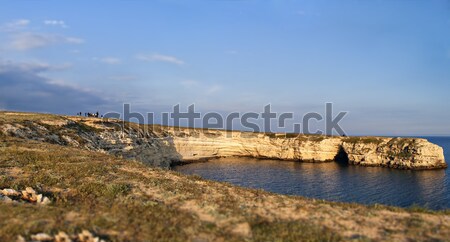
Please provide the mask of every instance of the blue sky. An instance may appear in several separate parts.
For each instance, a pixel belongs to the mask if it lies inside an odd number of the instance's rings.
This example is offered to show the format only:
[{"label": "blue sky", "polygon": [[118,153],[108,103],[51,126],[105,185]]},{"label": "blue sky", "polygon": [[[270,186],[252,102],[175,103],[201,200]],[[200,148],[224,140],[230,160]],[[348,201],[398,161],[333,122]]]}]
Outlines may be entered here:
[{"label": "blue sky", "polygon": [[236,0],[170,1],[78,1],[42,1],[0,1],[0,109],[49,112],[72,114],[81,111],[107,111],[120,110],[122,103],[130,103],[134,110],[143,112],[168,110],[178,102],[183,108],[194,103],[199,111],[238,112],[252,111],[261,112],[266,104],[271,103],[274,110],[294,112],[298,115],[313,111],[324,113],[325,102],[332,102],[336,111],[349,111],[342,124],[348,134],[395,135],[450,135],[450,1],[408,1],[404,0],[354,1],[240,1]]}]

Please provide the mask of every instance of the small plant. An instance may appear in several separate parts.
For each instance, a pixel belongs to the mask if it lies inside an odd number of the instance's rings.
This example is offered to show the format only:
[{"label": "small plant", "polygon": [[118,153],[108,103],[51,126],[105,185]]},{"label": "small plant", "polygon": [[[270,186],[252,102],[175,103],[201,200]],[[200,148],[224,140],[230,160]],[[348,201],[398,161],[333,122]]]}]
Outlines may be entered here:
[{"label": "small plant", "polygon": [[377,144],[377,145],[382,143],[383,141],[382,139],[374,137],[348,137],[344,139],[345,142],[350,143],[357,144],[355,143],[362,144]]},{"label": "small plant", "polygon": [[425,206],[421,206],[417,204],[414,204],[409,207],[406,209],[412,212],[419,212],[426,213],[430,213],[434,212],[434,211],[430,209]]},{"label": "small plant", "polygon": [[70,122],[64,126],[66,128],[76,130],[76,131],[89,133],[90,132],[98,132],[102,131],[102,130],[85,124],[80,122]]},{"label": "small plant", "polygon": [[111,198],[115,198],[119,196],[123,196],[128,194],[131,190],[131,185],[129,184],[124,183],[120,183],[118,184],[112,184],[107,186],[105,191],[103,192],[106,196]]},{"label": "small plant", "polygon": [[321,135],[313,135],[309,137],[308,136],[308,140],[315,142],[319,142],[323,141],[326,137],[327,136]]}]

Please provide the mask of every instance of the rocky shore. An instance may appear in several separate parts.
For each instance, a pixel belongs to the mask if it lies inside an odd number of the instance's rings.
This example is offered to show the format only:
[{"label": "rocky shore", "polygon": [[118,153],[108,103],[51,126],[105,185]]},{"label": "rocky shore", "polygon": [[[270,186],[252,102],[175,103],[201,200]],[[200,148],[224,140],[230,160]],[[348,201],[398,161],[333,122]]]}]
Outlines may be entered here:
[{"label": "rocky shore", "polygon": [[[124,122],[113,119],[105,120],[96,118],[44,115],[40,120],[27,119],[31,114],[2,113],[6,118],[0,120],[0,132],[6,135],[77,147],[140,160],[153,166],[166,167],[178,162],[189,162],[213,158],[239,156],[301,161],[306,162],[327,162],[334,161],[345,162],[353,165],[370,166],[378,166],[403,169],[435,169],[447,167],[444,157],[442,148],[421,138],[358,137],[345,137],[243,132],[142,125]],[[11,122],[8,116],[21,117],[15,122]]]},{"label": "rocky shore", "polygon": [[[398,161],[424,164],[440,157],[439,148],[422,139],[400,139],[378,138],[376,143],[359,140],[363,138],[329,137],[283,137],[277,134],[261,134],[239,133],[246,136],[228,137],[224,131],[176,129],[156,126],[151,130],[145,126],[111,120],[107,122],[94,118],[66,117],[54,115],[0,112],[0,241],[237,241],[447,241],[450,236],[450,215],[448,211],[431,211],[418,207],[408,209],[378,205],[369,206],[352,203],[342,203],[276,194],[261,190],[244,188],[187,175],[149,165],[165,167],[177,161],[197,160],[220,156],[243,156],[270,157],[282,159],[303,159],[321,163],[329,159],[362,161],[362,157],[395,157]],[[267,149],[258,148],[256,143]]]},{"label": "rocky shore", "polygon": [[196,132],[189,129],[178,131],[173,126],[165,129],[173,139],[174,147],[184,160],[196,160],[208,158],[239,156],[301,161],[306,162],[326,162],[335,161],[344,162],[355,165],[368,166],[378,166],[405,169],[434,169],[447,167],[445,162],[442,148],[429,142],[425,139],[413,138],[360,137],[333,137],[300,135],[291,137],[287,134],[274,134],[216,131],[208,131]]}]

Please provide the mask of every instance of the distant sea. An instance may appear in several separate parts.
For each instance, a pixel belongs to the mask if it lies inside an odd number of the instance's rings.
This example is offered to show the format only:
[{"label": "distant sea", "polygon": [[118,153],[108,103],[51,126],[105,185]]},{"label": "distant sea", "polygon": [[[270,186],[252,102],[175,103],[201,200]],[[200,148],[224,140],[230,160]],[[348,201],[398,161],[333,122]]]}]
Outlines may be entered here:
[{"label": "distant sea", "polygon": [[[335,162],[327,163],[308,163],[273,160],[261,160],[249,158],[222,158],[203,163],[196,163],[175,167],[174,170],[187,174],[196,174],[208,179],[228,182],[242,187],[258,188],[277,193],[302,196],[314,198],[345,202],[354,202],[366,204],[372,204],[376,203],[404,207],[415,205],[423,206],[432,209],[450,209],[450,168],[445,169],[416,171],[376,167],[364,167],[340,164]],[[447,163],[450,164],[450,137],[422,137],[444,148],[444,153]]]}]

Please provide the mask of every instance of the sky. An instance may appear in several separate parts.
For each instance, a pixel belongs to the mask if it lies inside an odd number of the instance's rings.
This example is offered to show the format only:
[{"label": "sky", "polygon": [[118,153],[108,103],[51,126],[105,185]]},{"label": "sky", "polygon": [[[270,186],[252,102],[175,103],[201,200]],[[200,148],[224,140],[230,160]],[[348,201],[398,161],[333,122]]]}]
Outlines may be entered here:
[{"label": "sky", "polygon": [[[401,0],[279,1],[234,0],[154,1],[133,0],[113,1],[0,1],[0,109],[71,114],[79,112],[99,112],[120,111],[124,103],[129,103],[133,111],[158,113],[169,110],[178,103],[184,111],[191,103],[201,112],[213,111],[225,114],[232,112],[262,112],[265,105],[271,104],[273,110],[279,112],[294,112],[296,119],[291,122],[301,122],[302,115],[309,112],[325,113],[325,103],[332,102],[335,114],[341,111],[349,112],[341,122],[342,127],[349,135],[450,135],[450,1]],[[324,126],[321,120],[312,127]]]}]

